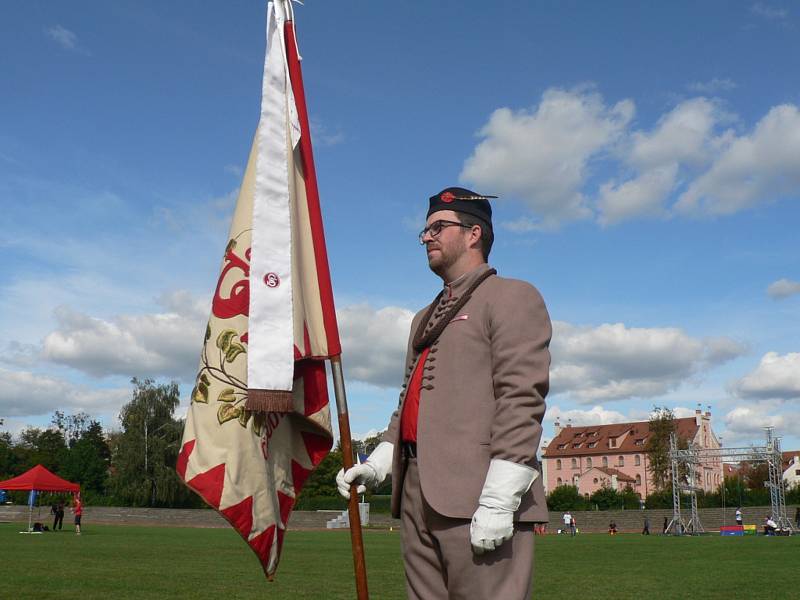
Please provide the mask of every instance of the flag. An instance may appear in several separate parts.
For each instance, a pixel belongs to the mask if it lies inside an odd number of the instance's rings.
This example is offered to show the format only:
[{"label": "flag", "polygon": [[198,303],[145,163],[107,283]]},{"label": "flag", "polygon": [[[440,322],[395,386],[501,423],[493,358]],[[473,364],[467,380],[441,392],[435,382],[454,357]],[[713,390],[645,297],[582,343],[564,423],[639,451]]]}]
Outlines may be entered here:
[{"label": "flag", "polygon": [[324,360],[340,354],[340,350],[304,94],[290,1],[269,2],[267,13],[267,47],[262,88],[261,115],[242,182],[215,290],[176,470],[185,483],[227,519],[257,555],[269,580],[275,573],[289,516],[305,480],[329,451],[333,442]]}]

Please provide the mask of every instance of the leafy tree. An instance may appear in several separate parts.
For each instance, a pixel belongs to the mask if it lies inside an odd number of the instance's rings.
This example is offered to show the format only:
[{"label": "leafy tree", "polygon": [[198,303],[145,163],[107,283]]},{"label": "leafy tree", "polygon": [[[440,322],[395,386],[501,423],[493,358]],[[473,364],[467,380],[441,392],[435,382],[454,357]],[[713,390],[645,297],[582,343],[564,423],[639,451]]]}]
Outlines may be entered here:
[{"label": "leafy tree", "polygon": [[12,438],[9,432],[0,432],[0,479],[5,479],[10,477],[15,473],[16,459]]},{"label": "leafy tree", "polygon": [[645,506],[649,509],[671,509],[673,506],[673,500],[671,488],[668,487],[662,490],[658,490],[649,494],[645,500]]},{"label": "leafy tree", "polygon": [[547,497],[547,501],[548,509],[556,512],[568,510],[583,510],[585,507],[585,500],[578,490],[577,486],[567,485],[558,485]]},{"label": "leafy tree", "polygon": [[669,456],[670,448],[670,436],[676,429],[674,412],[668,408],[655,406],[649,420],[649,433],[646,448],[648,455],[649,468],[656,490],[663,490],[671,486],[671,461]]},{"label": "leafy tree", "polygon": [[134,387],[132,400],[123,407],[120,414],[122,432],[114,438],[112,450],[112,475],[110,481],[111,488],[118,498],[134,505],[171,506],[178,504],[194,504],[191,492],[183,485],[174,469],[178,455],[183,426],[182,422],[172,417],[179,404],[179,391],[177,382],[156,385],[152,379],[139,380],[135,378],[131,380]]},{"label": "leafy tree", "polygon": [[748,463],[742,463],[741,472],[744,486],[751,490],[759,490],[765,488],[765,482],[769,480],[769,470],[766,462],[752,462]]},{"label": "leafy tree", "polygon": [[620,509],[623,505],[623,495],[606,484],[592,494],[589,499],[590,505],[596,506],[598,510]]},{"label": "leafy tree", "polygon": [[633,488],[629,485],[627,485],[622,492],[621,495],[622,504],[625,509],[637,509],[641,508],[641,498],[639,494],[633,490]]},{"label": "leafy tree", "polygon": [[649,460],[649,468],[655,486],[658,491],[664,489],[670,484],[671,462],[669,457],[670,441],[670,436],[675,431],[674,412],[668,408],[655,406],[649,420],[649,433],[646,448]]},{"label": "leafy tree", "polygon": [[98,421],[91,420],[88,426],[73,443],[67,454],[64,462],[63,473],[66,478],[80,483],[83,489],[102,494],[106,491],[110,458],[110,450],[105,440],[102,428]]},{"label": "leafy tree", "polygon": [[335,481],[336,474],[342,467],[342,453],[339,445],[337,448],[329,453],[314,470],[307,479],[300,494],[300,498],[325,497],[338,497],[337,487]]},{"label": "leafy tree", "polygon": [[66,456],[67,448],[65,438],[60,431],[52,429],[43,430],[33,427],[29,427],[20,432],[20,438],[18,456],[18,466],[24,470],[29,469],[39,464],[54,472],[59,472]]},{"label": "leafy tree", "polygon": [[67,444],[71,448],[80,439],[83,434],[93,422],[90,416],[84,412],[79,412],[73,415],[65,415],[64,412],[56,410],[51,420],[51,424],[57,429],[62,432]]}]

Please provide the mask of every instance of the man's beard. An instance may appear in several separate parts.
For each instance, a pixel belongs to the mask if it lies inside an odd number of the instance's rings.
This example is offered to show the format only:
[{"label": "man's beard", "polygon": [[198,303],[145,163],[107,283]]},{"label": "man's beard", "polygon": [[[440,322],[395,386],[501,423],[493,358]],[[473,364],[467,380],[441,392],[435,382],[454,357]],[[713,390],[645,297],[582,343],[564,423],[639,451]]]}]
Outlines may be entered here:
[{"label": "man's beard", "polygon": [[429,267],[437,276],[444,277],[444,274],[457,262],[467,249],[466,244],[463,240],[459,238],[450,242],[447,246],[438,243],[434,246],[438,251],[434,258],[428,257],[429,263]]}]

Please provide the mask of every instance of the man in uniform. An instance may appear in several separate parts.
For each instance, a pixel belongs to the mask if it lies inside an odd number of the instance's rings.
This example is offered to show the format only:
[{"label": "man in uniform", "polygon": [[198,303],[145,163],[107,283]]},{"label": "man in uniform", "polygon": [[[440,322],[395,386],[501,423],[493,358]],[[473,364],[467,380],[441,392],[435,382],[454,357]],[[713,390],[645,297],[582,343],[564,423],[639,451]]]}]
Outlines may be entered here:
[{"label": "man in uniform", "polygon": [[445,286],[435,300],[413,318],[408,346],[403,392],[383,440],[365,462],[337,475],[339,493],[349,498],[351,483],[362,493],[392,476],[392,515],[402,519],[402,540],[408,598],[422,600],[487,598],[509,600],[529,598],[532,584],[534,524],[549,520],[537,455],[549,378],[551,323],[539,291],[526,282],[498,277],[487,263],[493,239],[489,197],[452,186],[431,197],[425,229],[420,234],[431,270],[441,278]]}]

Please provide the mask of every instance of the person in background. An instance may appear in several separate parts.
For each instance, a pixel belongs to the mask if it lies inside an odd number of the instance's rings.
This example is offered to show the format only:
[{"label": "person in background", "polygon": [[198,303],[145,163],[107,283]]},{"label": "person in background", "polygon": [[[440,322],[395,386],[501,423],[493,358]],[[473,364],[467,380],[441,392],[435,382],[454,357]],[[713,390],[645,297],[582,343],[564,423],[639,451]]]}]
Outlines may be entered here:
[{"label": "person in background", "polygon": [[562,518],[563,522],[563,527],[562,531],[564,534],[568,533],[572,519],[572,514],[568,511],[563,514]]},{"label": "person in background", "polygon": [[800,530],[800,507],[799,505],[796,509],[795,516],[796,527]]},{"label": "person in background", "polygon": [[645,516],[642,534],[645,535],[650,535],[650,526],[649,517]]},{"label": "person in background", "polygon": [[573,537],[576,535],[577,526],[576,525],[576,521],[574,517],[571,517],[570,522],[570,532]]},{"label": "person in background", "polygon": [[63,499],[58,502],[54,502],[51,508],[51,512],[54,516],[54,518],[52,530],[55,531],[63,529],[63,520],[65,512]]},{"label": "person in background", "polygon": [[741,507],[737,507],[736,511],[735,512],[735,520],[737,525],[741,526],[743,523],[743,517],[741,509]]},{"label": "person in background", "polygon": [[777,523],[773,520],[771,515],[769,515],[765,518],[764,527],[764,535],[775,535],[777,528]]},{"label": "person in background", "polygon": [[609,530],[608,530],[610,535],[616,535],[617,533],[617,527],[615,521],[612,520],[609,525]]},{"label": "person in background", "polygon": [[77,535],[81,535],[81,521],[83,509],[82,500],[81,502],[80,494],[76,494],[74,498],[74,504],[72,509],[74,516],[75,531]]}]

